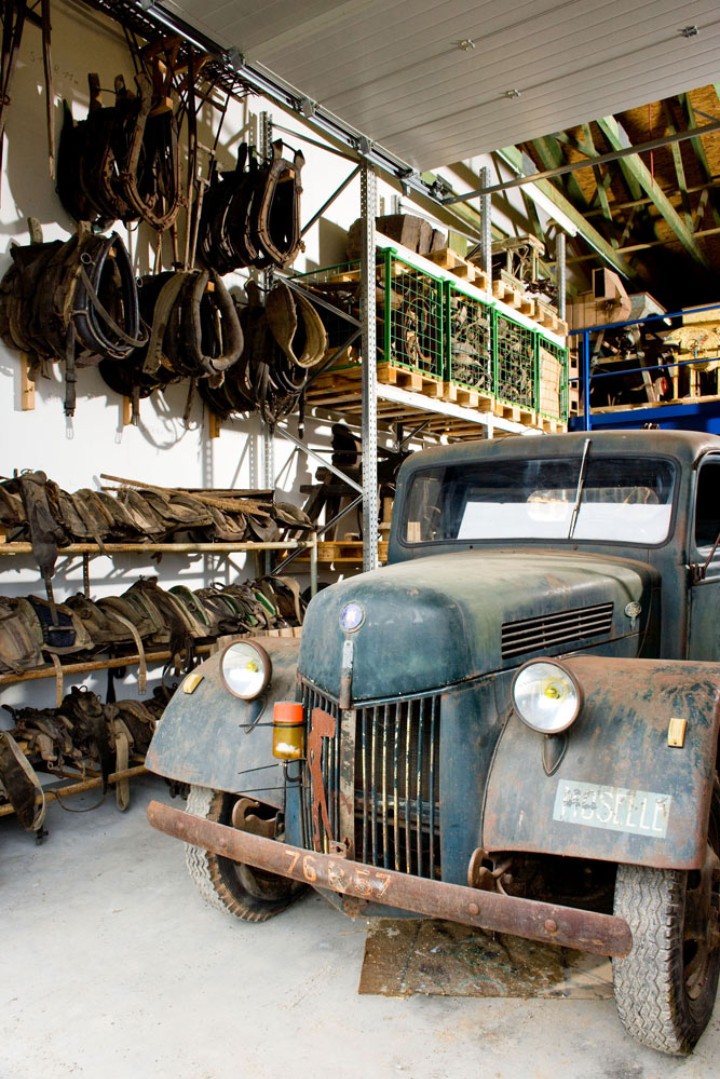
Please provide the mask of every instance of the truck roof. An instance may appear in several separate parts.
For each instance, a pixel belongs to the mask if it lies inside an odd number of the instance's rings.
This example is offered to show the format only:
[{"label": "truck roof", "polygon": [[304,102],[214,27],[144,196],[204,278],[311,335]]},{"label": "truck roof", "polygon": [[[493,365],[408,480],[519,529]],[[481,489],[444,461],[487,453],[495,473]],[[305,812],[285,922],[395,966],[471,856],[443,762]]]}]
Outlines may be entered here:
[{"label": "truck roof", "polygon": [[591,452],[619,456],[632,456],[644,454],[676,457],[685,467],[691,467],[702,455],[710,450],[720,451],[720,436],[698,431],[636,430],[578,432],[540,436],[517,436],[495,439],[466,441],[449,446],[435,447],[413,454],[403,465],[402,472],[406,477],[409,472],[438,465],[470,463],[482,459],[539,457],[543,458],[579,456],[587,439],[591,440]]}]

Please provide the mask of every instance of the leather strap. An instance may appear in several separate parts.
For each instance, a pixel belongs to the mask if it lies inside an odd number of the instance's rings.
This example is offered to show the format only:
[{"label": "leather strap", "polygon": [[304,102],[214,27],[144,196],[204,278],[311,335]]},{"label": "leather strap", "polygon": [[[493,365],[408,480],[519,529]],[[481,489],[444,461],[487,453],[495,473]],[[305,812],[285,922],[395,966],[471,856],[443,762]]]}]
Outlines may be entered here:
[{"label": "leather strap", "polygon": [[46,803],[43,789],[35,772],[10,732],[0,729],[0,779],[22,827],[28,831],[40,832],[46,817]]}]

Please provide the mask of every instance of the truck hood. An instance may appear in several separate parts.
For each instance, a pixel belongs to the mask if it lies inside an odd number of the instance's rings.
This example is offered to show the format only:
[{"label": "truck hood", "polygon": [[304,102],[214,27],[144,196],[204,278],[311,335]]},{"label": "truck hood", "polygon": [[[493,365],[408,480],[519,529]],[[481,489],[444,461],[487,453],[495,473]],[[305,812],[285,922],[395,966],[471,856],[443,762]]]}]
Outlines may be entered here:
[{"label": "truck hood", "polygon": [[[343,581],[319,593],[310,604],[305,617],[299,661],[300,674],[333,697],[338,695],[344,641],[353,639],[352,699],[368,700],[422,693],[519,665],[534,656],[588,650],[628,656],[637,654],[650,609],[651,595],[659,576],[643,562],[568,552],[523,551],[484,550],[440,555],[393,565]],[[364,616],[360,627],[349,633],[341,628],[340,615],[348,603],[360,604]]]}]

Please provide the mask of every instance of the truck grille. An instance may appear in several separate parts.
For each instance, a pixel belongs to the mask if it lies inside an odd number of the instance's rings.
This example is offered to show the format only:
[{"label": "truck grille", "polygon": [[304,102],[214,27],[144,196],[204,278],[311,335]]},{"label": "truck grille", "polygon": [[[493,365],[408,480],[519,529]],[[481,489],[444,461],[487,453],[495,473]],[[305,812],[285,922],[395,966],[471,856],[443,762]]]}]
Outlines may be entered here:
[{"label": "truck grille", "polygon": [[501,646],[503,659],[544,649],[552,649],[562,645],[579,644],[586,638],[609,634],[612,627],[613,603],[606,603],[503,624]]},{"label": "truck grille", "polygon": [[[356,709],[354,737],[354,857],[363,863],[438,880],[441,874],[439,835],[439,781],[440,699],[438,695],[397,701]],[[309,716],[313,708],[320,708],[334,716],[338,722],[339,738],[323,740],[322,772],[333,839],[339,838],[340,770],[342,739],[348,735],[340,723],[337,702],[304,683],[303,702]],[[305,798],[305,845],[312,846],[310,816],[313,794],[308,770]]]}]

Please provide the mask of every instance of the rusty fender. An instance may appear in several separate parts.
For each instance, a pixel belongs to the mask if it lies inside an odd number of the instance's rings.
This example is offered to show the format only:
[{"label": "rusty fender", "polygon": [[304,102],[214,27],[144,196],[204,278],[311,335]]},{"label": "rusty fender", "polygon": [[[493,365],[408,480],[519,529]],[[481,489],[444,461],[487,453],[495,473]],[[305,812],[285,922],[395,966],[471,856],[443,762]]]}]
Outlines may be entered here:
[{"label": "rusty fender", "polygon": [[433,881],[385,869],[379,869],[349,860],[342,856],[317,853],[208,821],[152,800],[147,811],[150,823],[158,830],[223,857],[321,888],[434,918],[449,920],[489,931],[501,932],[597,954],[623,957],[632,949],[632,938],[628,923],[617,917],[483,891],[465,886]]}]

